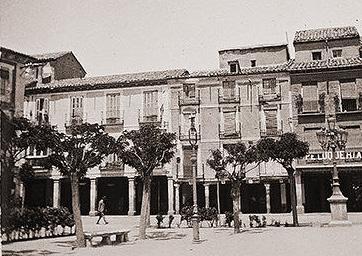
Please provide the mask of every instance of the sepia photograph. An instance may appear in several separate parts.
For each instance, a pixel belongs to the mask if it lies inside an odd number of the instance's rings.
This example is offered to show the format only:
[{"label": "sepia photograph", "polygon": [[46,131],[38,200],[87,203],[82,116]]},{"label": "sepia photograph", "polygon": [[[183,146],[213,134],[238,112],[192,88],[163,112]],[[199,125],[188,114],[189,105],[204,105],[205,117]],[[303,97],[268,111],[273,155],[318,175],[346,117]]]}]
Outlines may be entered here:
[{"label": "sepia photograph", "polygon": [[198,255],[219,256],[230,255],[263,256],[362,256],[362,1],[354,0],[274,0],[193,0],[0,0],[0,149],[1,213],[0,256],[75,255],[177,256]]}]

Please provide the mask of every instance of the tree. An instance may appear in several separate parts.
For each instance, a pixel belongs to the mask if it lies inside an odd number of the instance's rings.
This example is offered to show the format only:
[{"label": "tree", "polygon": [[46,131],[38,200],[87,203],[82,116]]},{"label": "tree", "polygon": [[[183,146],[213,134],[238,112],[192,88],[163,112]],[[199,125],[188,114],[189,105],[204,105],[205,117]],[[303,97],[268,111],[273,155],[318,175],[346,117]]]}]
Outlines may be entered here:
[{"label": "tree", "polygon": [[23,180],[27,177],[31,177],[33,174],[32,166],[28,165],[25,160],[27,155],[26,152],[29,148],[35,148],[41,151],[47,150],[43,143],[47,138],[42,136],[44,128],[33,124],[27,118],[14,118],[10,121],[2,117],[2,123],[3,121],[1,132],[1,143],[0,154],[2,174],[1,172],[2,214],[1,213],[2,222],[2,226],[6,228],[7,222],[7,218],[9,215],[9,210],[15,206],[16,198],[11,198],[11,188],[14,179]]},{"label": "tree", "polygon": [[152,124],[145,125],[142,125],[139,130],[124,131],[117,141],[119,158],[126,164],[135,169],[140,176],[143,182],[143,190],[141,212],[139,230],[139,239],[146,239],[146,230],[148,215],[149,217],[150,204],[151,177],[155,168],[170,162],[174,154],[175,143],[176,135],[165,131]]},{"label": "tree", "polygon": [[79,185],[79,180],[84,177],[88,169],[99,165],[106,156],[114,152],[115,146],[115,139],[107,134],[102,126],[95,124],[83,123],[85,124],[70,126],[70,133],[68,134],[61,133],[50,127],[49,128],[44,135],[50,137],[50,138],[46,145],[50,148],[51,152],[48,157],[48,161],[49,165],[54,166],[59,169],[60,173],[65,176],[69,177],[71,185],[72,201],[72,205],[76,229],[77,247],[85,247],[85,242],[80,210]]},{"label": "tree", "polygon": [[288,178],[290,183],[290,192],[291,202],[293,217],[293,226],[299,226],[296,205],[296,186],[294,177],[295,169],[292,162],[296,159],[301,158],[307,155],[309,151],[309,144],[299,139],[295,133],[283,133],[279,139],[268,138],[264,138],[258,141],[257,146],[257,151],[258,157],[260,161],[274,161],[280,164],[284,167],[288,174]]},{"label": "tree", "polygon": [[233,204],[234,232],[235,233],[240,233],[240,221],[239,217],[240,209],[240,188],[246,174],[246,167],[252,163],[256,162],[256,151],[254,146],[248,148],[242,143],[240,142],[236,144],[228,144],[223,146],[226,151],[225,157],[219,149],[213,150],[211,151],[212,156],[207,160],[207,164],[216,172],[216,177],[221,178],[225,178],[230,181],[232,186],[231,193]]}]

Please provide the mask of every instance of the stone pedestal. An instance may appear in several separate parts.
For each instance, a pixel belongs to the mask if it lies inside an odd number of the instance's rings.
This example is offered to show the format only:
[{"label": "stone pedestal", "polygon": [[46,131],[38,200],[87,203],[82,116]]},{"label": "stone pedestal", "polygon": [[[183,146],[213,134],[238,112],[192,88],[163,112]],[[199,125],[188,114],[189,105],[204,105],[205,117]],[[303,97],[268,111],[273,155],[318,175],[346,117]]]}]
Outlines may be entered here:
[{"label": "stone pedestal", "polygon": [[174,208],[174,198],[173,179],[172,177],[168,177],[168,215],[173,215],[175,213]]},{"label": "stone pedestal", "polygon": [[97,191],[96,178],[90,178],[90,210],[89,215],[91,216],[95,216],[97,212],[96,203]]},{"label": "stone pedestal", "polygon": [[295,176],[296,190],[297,209],[297,211],[298,214],[302,214],[304,213],[303,196],[303,185],[301,177],[301,172],[299,171],[297,171]]},{"label": "stone pedestal", "polygon": [[135,188],[134,177],[130,177],[128,178],[129,192],[129,208],[128,215],[131,216],[135,214]]},{"label": "stone pedestal", "polygon": [[326,199],[328,200],[330,204],[331,214],[331,220],[328,226],[351,226],[352,224],[348,219],[347,211],[347,207],[346,202],[347,204],[347,198],[346,198],[341,194],[332,194],[331,198]]}]

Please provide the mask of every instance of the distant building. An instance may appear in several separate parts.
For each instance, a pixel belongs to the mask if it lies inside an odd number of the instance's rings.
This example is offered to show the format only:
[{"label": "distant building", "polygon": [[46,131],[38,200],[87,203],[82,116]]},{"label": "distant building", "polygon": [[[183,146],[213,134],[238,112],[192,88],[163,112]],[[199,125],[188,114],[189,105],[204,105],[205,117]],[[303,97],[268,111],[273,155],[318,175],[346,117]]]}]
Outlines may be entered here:
[{"label": "distant building", "polygon": [[[103,124],[111,135],[117,137],[124,130],[138,129],[143,123],[153,123],[178,135],[176,155],[171,163],[155,170],[152,181],[151,214],[178,213],[182,206],[192,204],[190,148],[188,140],[188,130],[190,126],[190,116],[195,116],[199,142],[197,148],[197,179],[198,201],[200,206],[217,207],[217,184],[220,185],[220,212],[231,211],[232,207],[230,192],[232,186],[216,179],[214,171],[206,165],[211,149],[222,149],[225,144],[240,142],[251,145],[264,136],[277,137],[286,132],[295,132],[311,144],[311,154],[296,163],[297,199],[299,212],[313,212],[326,211],[328,206],[326,199],[330,194],[330,166],[317,157],[322,153],[315,134],[324,125],[327,115],[336,113],[339,125],[347,129],[350,135],[347,147],[348,161],[341,163],[341,189],[349,199],[348,211],[362,211],[361,199],[356,196],[362,185],[362,162],[360,158],[362,89],[361,83],[362,67],[360,36],[354,27],[297,31],[294,42],[295,58],[291,60],[287,44],[254,46],[219,50],[220,69],[213,71],[188,72],[184,69],[119,75],[57,80],[46,83],[39,80],[27,88],[24,109],[25,116],[39,122],[49,122],[65,133],[70,124],[86,122]],[[134,169],[124,165],[114,156],[110,156],[99,166],[90,170],[81,185],[81,214],[94,213],[97,199],[105,195],[110,199],[110,214],[139,214],[142,192],[141,182]],[[289,183],[287,174],[281,166],[275,163],[264,163],[249,170],[241,194],[241,209],[243,213],[277,213],[290,211]],[[31,206],[60,205],[70,207],[70,182],[55,170],[38,169],[35,180],[27,184],[26,203]],[[46,156],[47,152],[29,151],[28,158],[35,164]]]},{"label": "distant building", "polygon": [[[48,54],[34,55],[30,55],[18,52],[4,47],[0,47],[0,99],[1,121],[1,155],[2,161],[6,156],[4,155],[6,144],[6,140],[10,139],[13,131],[13,124],[12,122],[14,117],[22,117],[24,112],[24,97],[25,87],[30,84],[34,86],[38,83],[46,83],[67,78],[80,77],[84,77],[86,73],[81,65],[71,52],[65,52]],[[13,170],[9,170],[1,160],[1,177],[2,209],[9,209],[11,194],[20,193],[21,189],[18,180],[14,184]],[[40,111],[46,103],[38,101],[35,114],[47,114]]]},{"label": "distant building", "polygon": [[297,179],[299,195],[298,200],[298,208],[307,212],[320,212],[329,211],[329,204],[326,199],[331,195],[331,164],[326,154],[324,154],[316,138],[316,132],[326,125],[326,119],[331,115],[336,115],[337,125],[345,129],[349,133],[346,152],[338,152],[338,167],[340,171],[340,180],[342,193],[348,198],[347,205],[347,211],[362,211],[362,132],[361,128],[362,122],[362,60],[358,53],[361,46],[360,37],[355,27],[343,27],[341,28],[331,28],[301,31],[297,31],[294,39],[295,55],[295,61],[290,68],[291,90],[293,101],[292,107],[293,111],[293,125],[297,134],[310,143],[310,154],[304,159],[297,162],[298,175]]}]

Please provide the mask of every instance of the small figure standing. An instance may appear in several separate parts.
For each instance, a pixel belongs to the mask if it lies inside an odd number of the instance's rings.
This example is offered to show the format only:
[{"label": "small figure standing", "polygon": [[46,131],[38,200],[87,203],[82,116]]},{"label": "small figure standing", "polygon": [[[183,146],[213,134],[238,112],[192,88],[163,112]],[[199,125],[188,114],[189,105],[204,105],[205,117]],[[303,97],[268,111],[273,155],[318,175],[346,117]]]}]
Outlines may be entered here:
[{"label": "small figure standing", "polygon": [[95,224],[99,224],[99,222],[103,217],[103,219],[105,223],[105,224],[109,224],[108,223],[105,218],[105,204],[106,196],[103,196],[101,200],[99,201],[98,206],[98,213],[99,217],[97,223]]}]

